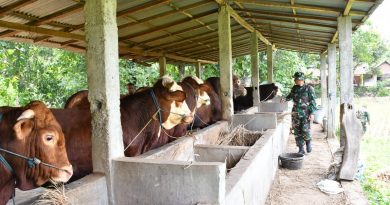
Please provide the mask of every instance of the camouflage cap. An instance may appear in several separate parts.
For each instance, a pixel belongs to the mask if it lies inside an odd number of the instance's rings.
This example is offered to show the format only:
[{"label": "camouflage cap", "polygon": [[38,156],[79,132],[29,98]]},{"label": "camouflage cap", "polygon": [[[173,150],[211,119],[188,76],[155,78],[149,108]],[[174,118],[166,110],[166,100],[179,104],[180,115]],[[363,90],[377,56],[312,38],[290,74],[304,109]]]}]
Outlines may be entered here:
[{"label": "camouflage cap", "polygon": [[294,80],[305,80],[305,76],[303,72],[297,71],[299,72],[295,72],[294,77],[293,75]]}]

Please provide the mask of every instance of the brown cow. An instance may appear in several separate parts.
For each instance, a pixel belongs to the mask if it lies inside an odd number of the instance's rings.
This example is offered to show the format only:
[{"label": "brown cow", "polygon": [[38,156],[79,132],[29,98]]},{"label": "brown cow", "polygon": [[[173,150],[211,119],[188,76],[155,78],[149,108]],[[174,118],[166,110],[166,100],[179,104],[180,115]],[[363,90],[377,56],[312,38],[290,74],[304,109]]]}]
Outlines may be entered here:
[{"label": "brown cow", "polygon": [[221,101],[219,96],[220,88],[220,81],[219,77],[211,77],[206,80],[205,83],[210,88],[206,91],[209,96],[211,101],[210,105],[200,107],[196,112],[193,127],[196,128],[202,128],[206,126],[210,125],[222,119]]},{"label": "brown cow", "polygon": [[56,182],[67,182],[72,175],[73,170],[71,164],[69,163],[65,147],[64,135],[58,123],[48,108],[41,102],[35,101],[22,108],[15,108],[1,113],[0,128],[0,148],[31,158],[35,157],[48,164],[53,165],[58,168],[51,168],[41,163],[29,168],[28,164],[26,160],[0,150],[0,153],[11,167],[13,171],[4,164],[0,162],[0,204],[5,204],[11,197],[14,188],[18,188],[22,190],[28,190],[40,186],[45,183],[50,179]]},{"label": "brown cow", "polygon": [[81,90],[83,91],[79,91],[71,96],[72,97],[69,97],[65,104],[64,108],[68,109],[69,108],[74,108],[89,109],[90,105],[89,101],[88,100],[88,90]]},{"label": "brown cow", "polygon": [[[179,84],[183,89],[186,94],[186,102],[188,106],[192,113],[196,113],[198,109],[204,106],[210,105],[210,98],[207,92],[211,89],[207,84],[204,84],[204,81],[194,76],[190,76],[183,79]],[[164,131],[162,136],[159,142],[161,144],[165,144],[169,141],[172,141],[179,137],[181,137],[185,135],[187,131],[188,125],[184,124],[180,124],[175,127],[169,131]],[[189,126],[192,128],[192,124]]]},{"label": "brown cow", "polygon": [[[121,118],[124,146],[130,146],[125,152],[125,156],[133,156],[141,154],[157,146],[164,145],[159,143],[159,138],[163,132],[161,128],[168,130],[179,124],[184,123],[188,124],[194,119],[185,101],[186,95],[181,87],[168,77],[164,77],[157,81],[153,87],[125,97],[120,100]],[[53,109],[53,113],[61,125],[65,135],[67,144],[66,145],[70,161],[74,167],[74,176],[71,180],[76,180],[92,172],[91,137],[91,117],[89,109],[80,109],[74,108],[72,109]],[[157,107],[161,107],[161,127],[159,120],[160,118],[157,111]],[[157,99],[155,104],[152,97],[152,90]],[[144,126],[145,130],[141,131]]]},{"label": "brown cow", "polygon": [[[160,142],[161,133],[183,123],[187,124],[191,123],[193,119],[193,115],[185,102],[186,94],[181,86],[165,75],[164,77],[156,82],[152,88],[141,91],[121,99],[121,118],[124,142],[125,147],[129,147],[125,151],[125,156],[135,156],[143,153],[153,148],[159,147],[167,142]],[[147,127],[147,129],[141,132],[143,127]]]}]

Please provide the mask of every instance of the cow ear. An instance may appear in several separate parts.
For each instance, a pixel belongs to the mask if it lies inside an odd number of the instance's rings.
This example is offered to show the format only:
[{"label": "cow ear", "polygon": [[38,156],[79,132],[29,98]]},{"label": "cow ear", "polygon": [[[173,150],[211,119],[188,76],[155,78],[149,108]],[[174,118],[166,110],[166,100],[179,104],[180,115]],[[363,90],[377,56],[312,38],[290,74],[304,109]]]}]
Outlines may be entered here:
[{"label": "cow ear", "polygon": [[200,84],[199,86],[200,90],[205,91],[209,91],[210,89],[210,87],[206,84]]},{"label": "cow ear", "polygon": [[15,132],[16,137],[21,140],[28,136],[31,132],[33,128],[33,122],[32,118],[34,118],[35,114],[35,113],[33,110],[29,109],[27,110],[25,110],[17,119],[17,121],[13,128]]},{"label": "cow ear", "polygon": [[186,99],[186,95],[185,92],[181,91],[176,91],[172,92],[169,92],[167,98],[169,99],[167,100],[173,101],[177,101],[182,102]]},{"label": "cow ear", "polygon": [[15,136],[20,140],[22,140],[29,136],[31,134],[33,127],[33,123],[34,123],[32,119],[23,119],[18,121],[17,122],[13,128],[15,132]]}]

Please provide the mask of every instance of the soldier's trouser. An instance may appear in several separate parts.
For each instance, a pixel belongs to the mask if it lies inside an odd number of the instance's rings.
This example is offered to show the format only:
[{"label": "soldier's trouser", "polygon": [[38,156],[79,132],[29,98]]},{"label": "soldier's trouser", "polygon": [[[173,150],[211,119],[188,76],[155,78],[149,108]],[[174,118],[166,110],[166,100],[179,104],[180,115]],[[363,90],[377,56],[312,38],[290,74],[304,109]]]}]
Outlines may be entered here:
[{"label": "soldier's trouser", "polygon": [[292,118],[292,127],[294,131],[295,139],[297,146],[303,146],[307,140],[311,140],[310,127],[310,122],[308,118],[306,117],[302,118],[298,116],[293,115]]}]

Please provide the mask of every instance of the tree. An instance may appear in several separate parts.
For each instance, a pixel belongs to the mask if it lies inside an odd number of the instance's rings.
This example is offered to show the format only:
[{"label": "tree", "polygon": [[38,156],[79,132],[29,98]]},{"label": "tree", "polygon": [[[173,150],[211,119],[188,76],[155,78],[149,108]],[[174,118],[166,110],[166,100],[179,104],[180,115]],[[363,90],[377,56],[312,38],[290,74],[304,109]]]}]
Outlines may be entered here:
[{"label": "tree", "polygon": [[389,47],[387,43],[382,39],[380,35],[373,27],[371,23],[368,21],[363,25],[356,31],[354,33],[352,37],[353,45],[353,59],[355,66],[359,66],[363,63],[368,63],[369,67],[373,69],[377,65],[389,56]]}]

